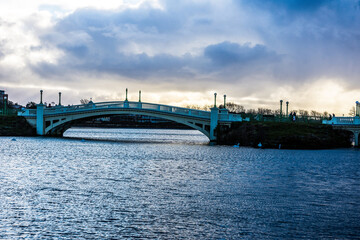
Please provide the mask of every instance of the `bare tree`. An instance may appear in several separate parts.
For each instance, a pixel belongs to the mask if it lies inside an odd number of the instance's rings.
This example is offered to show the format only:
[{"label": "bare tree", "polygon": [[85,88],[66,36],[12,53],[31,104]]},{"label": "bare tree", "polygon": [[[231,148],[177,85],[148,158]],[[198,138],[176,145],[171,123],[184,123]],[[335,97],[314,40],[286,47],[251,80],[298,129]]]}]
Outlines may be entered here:
[{"label": "bare tree", "polygon": [[314,110],[311,110],[311,115],[314,117],[320,116],[322,115],[318,112]]},{"label": "bare tree", "polygon": [[309,112],[306,110],[300,110],[302,109],[298,110],[299,114],[299,115],[304,116],[309,116]]},{"label": "bare tree", "polygon": [[281,110],[278,109],[274,110],[274,115],[280,115],[280,111]]},{"label": "bare tree", "polygon": [[[231,102],[227,102],[229,103],[226,103],[226,109],[230,110],[229,111],[229,112],[234,113],[240,113],[245,112],[245,110],[244,106]],[[224,108],[224,105],[222,104],[218,107],[220,108]]]},{"label": "bare tree", "polygon": [[273,114],[273,111],[271,109],[263,108],[258,108],[258,109],[257,113],[260,114],[265,115],[269,115]]},{"label": "bare tree", "polygon": [[255,115],[256,114],[257,114],[256,110],[254,109],[247,109],[246,113]]},{"label": "bare tree", "polygon": [[356,115],[356,111],[354,105],[349,111],[349,115],[351,116],[355,116]]},{"label": "bare tree", "polygon": [[202,107],[199,105],[186,105],[185,108],[194,109],[198,110],[202,110]]},{"label": "bare tree", "polygon": [[31,109],[36,109],[36,103],[31,101],[32,102],[28,102],[26,105],[26,108]]},{"label": "bare tree", "polygon": [[230,102],[226,104],[226,106],[230,113],[231,112],[238,113],[245,112],[245,110],[244,106],[231,102]]},{"label": "bare tree", "polygon": [[84,105],[89,103],[91,101],[87,99],[80,99],[80,103]]}]

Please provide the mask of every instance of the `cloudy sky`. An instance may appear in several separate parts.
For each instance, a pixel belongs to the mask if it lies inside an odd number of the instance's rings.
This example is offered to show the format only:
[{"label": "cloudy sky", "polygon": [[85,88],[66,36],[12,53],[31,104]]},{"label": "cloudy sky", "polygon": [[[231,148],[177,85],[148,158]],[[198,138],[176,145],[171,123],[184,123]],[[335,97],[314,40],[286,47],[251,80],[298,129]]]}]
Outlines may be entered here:
[{"label": "cloudy sky", "polygon": [[39,90],[43,88],[45,102],[57,102],[57,92],[62,91],[64,104],[79,104],[79,99],[92,97],[94,101],[124,100],[125,88],[129,88],[130,100],[136,100],[141,89],[143,101],[184,106],[190,104],[212,104],[214,91],[220,96],[227,94],[228,100],[242,105],[246,108],[266,107],[276,109],[280,99],[290,102],[290,108],[333,112],[337,114],[347,114],[356,100],[360,100],[360,0],[184,0],[180,1],[164,0],[26,0],[0,0],[0,88],[8,91],[10,100],[22,104],[39,99]]}]

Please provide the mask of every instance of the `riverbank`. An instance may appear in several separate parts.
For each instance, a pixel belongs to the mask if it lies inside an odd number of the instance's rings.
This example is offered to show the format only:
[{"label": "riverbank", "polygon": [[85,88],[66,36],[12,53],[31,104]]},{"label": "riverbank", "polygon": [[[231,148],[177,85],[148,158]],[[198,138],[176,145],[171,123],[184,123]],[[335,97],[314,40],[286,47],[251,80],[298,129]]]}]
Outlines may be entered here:
[{"label": "riverbank", "polygon": [[36,129],[29,125],[25,118],[17,116],[0,116],[0,136],[36,136]]},{"label": "riverbank", "polygon": [[265,122],[242,122],[240,123],[233,123],[231,127],[221,126],[217,129],[218,138],[217,143],[221,145],[235,145],[257,147],[259,143],[265,148],[301,149],[321,149],[344,148],[348,148],[352,146],[351,138],[353,133],[343,130],[338,130],[334,129],[330,126],[318,124],[300,123],[287,123]]},{"label": "riverbank", "polygon": [[[303,123],[288,123],[266,122],[243,122],[239,123],[234,123],[230,126],[219,126],[217,129],[217,145],[235,145],[257,147],[260,142],[263,148],[302,149],[321,149],[344,148],[348,148],[352,146],[351,138],[353,133],[343,130],[337,130],[327,125]],[[24,117],[14,116],[0,116],[0,136],[36,136],[36,129],[29,125]],[[85,127],[130,128],[154,128],[177,129],[189,129],[183,125],[165,124],[136,124],[107,124],[82,124],[80,123],[74,126]]]}]

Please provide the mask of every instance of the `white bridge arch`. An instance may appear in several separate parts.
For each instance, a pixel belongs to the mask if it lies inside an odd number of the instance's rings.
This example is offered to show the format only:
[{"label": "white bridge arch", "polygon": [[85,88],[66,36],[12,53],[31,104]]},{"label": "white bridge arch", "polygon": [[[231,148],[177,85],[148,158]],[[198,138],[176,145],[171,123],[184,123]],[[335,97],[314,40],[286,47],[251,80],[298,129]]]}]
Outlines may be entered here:
[{"label": "white bridge arch", "polygon": [[219,109],[215,107],[209,111],[205,111],[166,105],[138,102],[120,101],[114,102],[105,102],[95,103],[91,102],[87,104],[68,106],[59,106],[48,108],[42,104],[38,104],[36,109],[26,109],[18,115],[25,117],[30,124],[36,129],[38,135],[60,136],[77,120],[85,118],[97,117],[126,114],[143,115],[166,119],[186,125],[201,132],[205,135],[212,141],[216,141],[216,135],[215,130],[218,124],[229,124],[235,122],[244,121],[239,114],[230,114],[227,109]]}]

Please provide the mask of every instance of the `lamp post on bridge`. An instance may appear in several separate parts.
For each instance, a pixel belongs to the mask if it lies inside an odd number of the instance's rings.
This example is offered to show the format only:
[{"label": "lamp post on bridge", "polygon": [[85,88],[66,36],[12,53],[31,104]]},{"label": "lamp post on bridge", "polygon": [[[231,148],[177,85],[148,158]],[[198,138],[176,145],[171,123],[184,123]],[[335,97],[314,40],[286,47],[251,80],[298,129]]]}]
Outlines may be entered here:
[{"label": "lamp post on bridge", "polygon": [[282,117],[282,106],[283,100],[280,100],[280,117]]},{"label": "lamp post on bridge", "polygon": [[61,92],[59,92],[59,104],[57,105],[61,106]]},{"label": "lamp post on bridge", "polygon": [[226,110],[226,95],[224,95],[224,107]]},{"label": "lamp post on bridge", "polygon": [[43,90],[40,90],[40,104],[42,104],[42,96]]},{"label": "lamp post on bridge", "polygon": [[141,102],[141,90],[139,90],[139,102]]},{"label": "lamp post on bridge", "polygon": [[216,108],[216,99],[217,93],[214,93],[214,108]]},{"label": "lamp post on bridge", "polygon": [[289,103],[287,100],[286,105],[286,118],[289,114],[288,113],[288,109]]},{"label": "lamp post on bridge", "polygon": [[126,88],[126,97],[124,103],[124,108],[129,108],[128,95],[128,88]]}]

